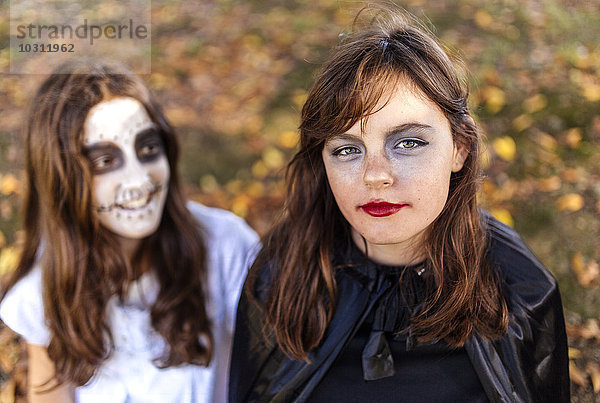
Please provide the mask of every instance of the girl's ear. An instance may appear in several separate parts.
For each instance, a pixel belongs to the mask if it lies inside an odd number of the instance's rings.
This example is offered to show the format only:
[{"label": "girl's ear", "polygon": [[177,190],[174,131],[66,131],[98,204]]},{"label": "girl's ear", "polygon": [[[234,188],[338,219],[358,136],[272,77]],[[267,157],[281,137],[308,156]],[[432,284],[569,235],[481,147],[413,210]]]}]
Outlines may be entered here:
[{"label": "girl's ear", "polygon": [[452,166],[452,172],[457,172],[461,170],[468,155],[468,151],[466,147],[464,145],[460,144],[456,144],[454,148],[454,156]]},{"label": "girl's ear", "polygon": [[[452,172],[457,172],[461,170],[467,157],[468,157],[469,151],[466,145],[462,142],[455,142],[454,151],[453,161],[452,166]],[[470,115],[466,115],[466,119],[475,127],[475,123],[473,119]]]}]

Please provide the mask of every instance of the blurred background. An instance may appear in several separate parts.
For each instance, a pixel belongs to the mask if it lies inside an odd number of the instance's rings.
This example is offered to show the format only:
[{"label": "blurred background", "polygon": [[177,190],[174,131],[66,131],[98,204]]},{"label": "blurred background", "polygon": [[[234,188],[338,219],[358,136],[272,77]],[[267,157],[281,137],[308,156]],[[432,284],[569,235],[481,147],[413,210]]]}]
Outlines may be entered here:
[{"label": "blurred background", "polygon": [[[479,199],[496,217],[517,229],[539,258],[559,280],[568,324],[573,402],[600,402],[600,0],[497,0],[405,0],[397,3],[432,25],[444,44],[466,62],[471,87],[470,108],[487,137],[485,165],[486,173]],[[160,102],[184,145],[181,169],[190,199],[231,210],[243,217],[262,235],[281,206],[284,166],[296,150],[299,113],[315,73],[342,32],[348,31],[362,2],[327,0],[193,1],[152,1],[152,73],[143,77]],[[8,1],[0,1],[0,275],[8,274],[17,264],[21,239],[20,209],[23,192],[23,140],[20,129],[28,102],[44,75],[9,75]],[[0,402],[22,401],[27,367],[22,342],[0,323]]]}]

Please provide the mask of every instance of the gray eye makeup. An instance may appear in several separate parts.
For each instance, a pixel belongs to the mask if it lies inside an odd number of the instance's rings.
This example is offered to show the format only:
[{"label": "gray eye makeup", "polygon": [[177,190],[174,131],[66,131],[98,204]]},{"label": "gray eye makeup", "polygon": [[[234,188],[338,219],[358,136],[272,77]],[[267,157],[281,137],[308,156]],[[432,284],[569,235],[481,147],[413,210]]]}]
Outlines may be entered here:
[{"label": "gray eye makeup", "polygon": [[386,146],[390,147],[396,151],[403,152],[409,152],[420,148],[429,145],[429,143],[426,139],[430,134],[433,129],[431,126],[417,123],[408,123],[393,128],[388,131],[386,137]]},{"label": "gray eye makeup", "polygon": [[[83,152],[90,163],[92,170],[95,175],[101,175],[121,168],[125,162],[125,157],[123,152],[120,147],[111,142],[102,141],[85,147]],[[152,163],[165,153],[163,141],[159,131],[155,126],[138,133],[135,137],[135,141],[134,145],[137,158],[141,163]]]},{"label": "gray eye makeup", "polygon": [[90,163],[92,170],[94,174],[104,174],[118,169],[122,167],[124,163],[123,153],[120,148],[113,144],[105,142],[101,142],[92,145],[85,148],[84,154]]},{"label": "gray eye makeup", "polygon": [[152,127],[141,132],[136,135],[134,147],[139,160],[142,162],[152,162],[164,154],[164,144],[159,131],[156,127]]}]

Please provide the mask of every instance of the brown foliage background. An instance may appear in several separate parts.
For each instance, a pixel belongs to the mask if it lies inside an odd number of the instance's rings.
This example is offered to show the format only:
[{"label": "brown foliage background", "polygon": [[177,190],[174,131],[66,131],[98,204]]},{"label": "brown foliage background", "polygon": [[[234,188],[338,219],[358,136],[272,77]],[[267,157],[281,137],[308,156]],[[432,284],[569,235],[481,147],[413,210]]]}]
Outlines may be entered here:
[{"label": "brown foliage background", "polygon": [[[518,229],[539,258],[559,280],[568,321],[574,401],[600,401],[600,100],[600,1],[502,0],[491,2],[483,0],[408,0],[395,2],[428,21],[445,44],[464,59],[469,70],[472,91],[470,107],[488,137],[485,179],[480,196],[483,205],[501,220]],[[152,74],[143,77],[161,102],[185,146],[181,168],[191,197],[206,204],[229,209],[242,216],[260,233],[266,230],[279,206],[283,189],[282,170],[296,148],[298,114],[315,72],[363,3],[337,0],[193,1],[152,1]],[[8,2],[0,0],[0,274],[8,273],[14,268],[21,240],[19,209],[23,187],[23,140],[19,132],[27,103],[43,76],[8,74]],[[0,324],[0,402],[21,400],[25,381],[26,363],[21,340]]]}]

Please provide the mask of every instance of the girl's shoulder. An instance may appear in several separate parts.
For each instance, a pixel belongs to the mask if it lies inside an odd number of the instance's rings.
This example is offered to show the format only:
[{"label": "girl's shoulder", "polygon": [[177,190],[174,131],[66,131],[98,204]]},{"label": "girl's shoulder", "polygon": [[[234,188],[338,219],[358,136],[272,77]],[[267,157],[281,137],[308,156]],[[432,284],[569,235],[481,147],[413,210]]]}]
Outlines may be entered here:
[{"label": "girl's shoulder", "polygon": [[236,243],[246,246],[254,246],[258,241],[258,236],[242,218],[228,211],[219,208],[209,207],[193,201],[188,201],[187,206],[188,209],[203,229],[206,241],[208,247],[215,246],[225,241],[229,248],[234,247]]},{"label": "girl's shoulder", "polygon": [[260,246],[258,235],[249,227],[243,219],[228,211],[216,208],[211,208],[195,202],[188,202],[187,207],[200,226],[207,252],[209,297],[207,302],[213,317],[213,322],[225,321],[227,330],[233,331],[233,321],[241,288],[249,269]]},{"label": "girl's shoulder", "polygon": [[44,320],[44,311],[42,295],[42,280],[41,276],[42,272],[40,267],[36,265],[32,268],[30,272],[16,283],[6,294],[0,305],[0,317],[5,324],[14,331],[22,336],[28,343],[46,346],[49,342],[50,336]]}]

